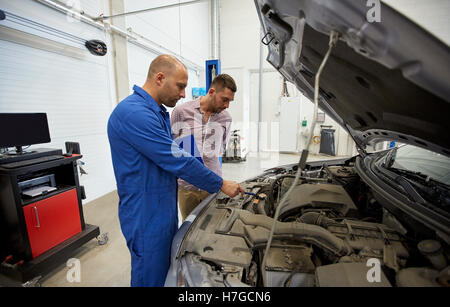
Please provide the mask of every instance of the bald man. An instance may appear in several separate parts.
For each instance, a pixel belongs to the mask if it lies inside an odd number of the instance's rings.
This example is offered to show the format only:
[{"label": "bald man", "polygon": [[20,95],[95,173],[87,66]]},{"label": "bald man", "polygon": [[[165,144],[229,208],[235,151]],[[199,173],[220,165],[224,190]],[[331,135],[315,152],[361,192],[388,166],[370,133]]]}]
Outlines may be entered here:
[{"label": "bald man", "polygon": [[110,116],[108,123],[108,134],[119,199],[119,217],[121,228],[131,255],[131,286],[163,286],[170,262],[171,243],[178,226],[177,195],[177,177],[211,193],[222,191],[231,198],[245,191],[235,182],[224,180],[206,167],[194,157],[181,150],[173,140],[169,115],[165,107],[174,107],[179,99],[184,97],[188,79],[187,69],[180,61],[168,55],[160,55],[150,65],[146,82],[142,87],[134,86],[134,93],[119,103]]}]

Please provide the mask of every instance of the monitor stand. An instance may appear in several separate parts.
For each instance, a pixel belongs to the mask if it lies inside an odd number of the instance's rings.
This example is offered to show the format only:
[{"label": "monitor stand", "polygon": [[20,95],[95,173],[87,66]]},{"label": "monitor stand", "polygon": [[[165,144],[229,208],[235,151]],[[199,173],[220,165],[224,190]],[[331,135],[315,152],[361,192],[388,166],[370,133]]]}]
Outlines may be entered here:
[{"label": "monitor stand", "polygon": [[22,146],[15,146],[16,150],[17,151],[12,151],[7,153],[7,155],[12,156],[24,155],[33,153],[34,152],[36,151],[24,151],[22,148]]},{"label": "monitor stand", "polygon": [[40,148],[34,149],[36,150],[26,152],[22,151],[22,154],[18,154],[17,151],[13,154],[14,153],[10,152],[7,154],[0,155],[0,167],[1,169],[1,165],[5,163],[16,162],[37,158],[44,156],[55,155],[62,155],[62,150],[58,149]]}]

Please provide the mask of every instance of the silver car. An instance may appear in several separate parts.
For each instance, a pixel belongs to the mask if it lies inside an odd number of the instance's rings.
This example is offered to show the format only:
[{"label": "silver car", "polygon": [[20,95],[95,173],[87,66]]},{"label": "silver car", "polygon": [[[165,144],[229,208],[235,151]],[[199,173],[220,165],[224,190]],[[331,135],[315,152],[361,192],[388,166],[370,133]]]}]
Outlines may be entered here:
[{"label": "silver car", "polygon": [[[255,194],[230,198],[222,193],[211,195],[200,204],[181,226],[173,241],[171,266],[166,281],[166,286],[239,286],[262,287],[360,286],[448,286],[450,281],[448,262],[450,237],[450,139],[449,128],[450,100],[450,51],[449,47],[396,11],[382,3],[380,10],[382,22],[368,22],[366,1],[342,0],[285,0],[281,1],[255,0],[255,6],[265,35],[263,40],[269,51],[267,60],[291,83],[349,132],[357,145],[358,155],[349,159],[306,163],[307,151],[298,164],[276,167],[242,183],[243,188]],[[405,145],[378,152],[367,152],[368,145],[387,140]]]}]

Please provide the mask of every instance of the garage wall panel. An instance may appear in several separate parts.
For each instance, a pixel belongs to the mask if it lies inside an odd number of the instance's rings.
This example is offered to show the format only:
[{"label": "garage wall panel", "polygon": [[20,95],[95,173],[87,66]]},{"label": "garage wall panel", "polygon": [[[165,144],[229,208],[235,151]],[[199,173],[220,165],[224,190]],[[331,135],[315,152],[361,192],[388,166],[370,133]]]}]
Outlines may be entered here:
[{"label": "garage wall panel", "polygon": [[52,143],[35,145],[30,148],[44,147],[65,149],[65,141],[72,141],[79,142],[84,156],[83,161],[87,164],[84,168],[90,175],[81,177],[81,183],[86,185],[87,202],[115,189],[110,157],[109,146],[106,133],[106,123],[111,110],[109,91],[107,67],[37,49],[5,41],[0,41],[0,73],[1,77],[0,88],[2,95],[0,106],[0,112],[43,112],[47,113]]},{"label": "garage wall panel", "polygon": [[[106,57],[96,57],[87,52],[82,43],[72,42],[66,38],[14,24],[8,21],[0,21],[0,25],[23,31],[32,40],[25,42],[0,38],[0,88],[2,95],[0,102],[0,112],[47,112],[52,142],[48,144],[36,145],[30,148],[42,147],[63,148],[65,141],[80,142],[83,158],[88,176],[81,176],[81,183],[86,186],[87,202],[108,193],[116,188],[106,130],[107,121],[111,112],[116,105],[113,52],[110,34],[97,28],[79,21],[33,0],[0,0],[0,8],[6,11],[56,29],[72,36],[84,39],[101,39],[107,43],[109,51]],[[163,10],[155,14],[149,14],[149,21],[144,14],[134,19],[135,23],[130,24],[135,31],[174,53],[180,53],[182,57],[198,66],[192,68],[188,62],[189,81],[185,99],[179,103],[192,99],[192,87],[205,86],[198,81],[204,77],[197,70],[202,67],[209,54],[209,2],[204,2],[171,11]],[[129,90],[131,94],[133,83],[142,86],[145,82],[148,66],[157,54],[147,49],[128,42]],[[72,4],[74,9],[79,9],[91,16],[97,16],[102,13],[109,15],[109,1],[95,0],[82,0],[78,1],[63,0],[54,2]],[[149,1],[125,1],[127,11],[149,7]],[[171,4],[166,1],[152,1],[151,6]],[[163,39],[173,40],[172,46]]]},{"label": "garage wall panel", "polygon": [[[185,58],[202,67],[204,66],[205,60],[209,59],[210,36],[209,27],[210,14],[209,7],[209,1],[205,1],[178,7],[174,7],[145,12],[134,15],[130,15],[126,17],[127,27],[149,39],[157,45],[161,46]],[[178,1],[163,1],[125,0],[125,11],[129,12],[180,3]],[[180,2],[187,2],[187,0]]]},{"label": "garage wall panel", "polygon": [[[111,78],[111,53],[104,57],[96,57],[85,51],[73,56],[63,51],[54,52],[51,47],[47,49],[36,43],[43,39],[35,32],[36,46],[32,41],[26,45],[11,41],[0,40],[0,91],[2,95],[0,99],[0,112],[46,112],[48,117],[51,139],[51,143],[35,145],[29,148],[56,148],[65,150],[65,141],[79,142],[83,156],[84,168],[88,174],[80,177],[81,184],[85,185],[87,197],[85,203],[112,191],[116,188],[106,130],[107,121],[113,106],[114,83]],[[69,22],[65,15],[33,1],[19,0],[15,1],[0,1],[1,8],[15,14],[38,22],[61,31],[89,39],[95,38],[104,40],[109,45],[110,39],[109,34],[81,22]],[[64,40],[55,40],[55,44],[64,44]],[[46,37],[50,42],[53,37]]]},{"label": "garage wall panel", "polygon": [[95,17],[100,15],[101,14],[105,14],[106,16],[108,12],[105,11],[104,2],[108,2],[104,0],[58,0],[54,2],[59,2],[64,4],[73,9],[78,11],[79,10],[85,13],[86,15]]},{"label": "garage wall panel", "polygon": [[[132,89],[134,85],[142,86],[146,80],[149,66],[153,60],[157,57],[157,54],[134,44],[128,42],[128,56],[129,62],[128,62],[130,86],[130,93],[132,93]],[[188,67],[188,85],[186,89],[186,98],[180,100],[177,104],[181,104],[187,101],[192,100],[192,88],[206,86],[199,83],[199,74],[203,73]],[[167,111],[171,112],[170,107]]]}]

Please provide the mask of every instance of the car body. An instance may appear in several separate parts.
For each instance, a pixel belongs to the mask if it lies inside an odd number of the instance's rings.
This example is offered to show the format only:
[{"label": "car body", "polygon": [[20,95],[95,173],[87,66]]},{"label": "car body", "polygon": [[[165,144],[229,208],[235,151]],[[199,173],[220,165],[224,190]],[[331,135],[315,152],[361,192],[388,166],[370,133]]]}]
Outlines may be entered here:
[{"label": "car body", "polygon": [[[181,226],[173,241],[171,266],[165,282],[168,286],[448,286],[450,279],[448,263],[450,238],[450,143],[448,119],[450,104],[449,47],[396,11],[381,2],[380,11],[382,22],[368,22],[366,1],[342,0],[287,0],[283,1],[255,0],[256,9],[265,34],[263,41],[268,47],[268,61],[307,97],[314,101],[314,79],[328,49],[331,31],[339,32],[339,38],[320,77],[319,107],[348,131],[355,141],[359,155],[348,159],[312,162],[276,167],[241,183],[245,190],[257,194],[230,198],[222,193],[211,195],[200,204]],[[370,154],[365,150],[370,144],[388,140],[406,145]],[[286,198],[275,223],[273,218],[282,197]],[[266,255],[265,250],[274,223],[273,240]],[[288,192],[300,167],[300,181]]]}]

